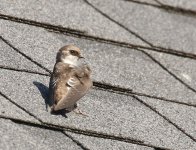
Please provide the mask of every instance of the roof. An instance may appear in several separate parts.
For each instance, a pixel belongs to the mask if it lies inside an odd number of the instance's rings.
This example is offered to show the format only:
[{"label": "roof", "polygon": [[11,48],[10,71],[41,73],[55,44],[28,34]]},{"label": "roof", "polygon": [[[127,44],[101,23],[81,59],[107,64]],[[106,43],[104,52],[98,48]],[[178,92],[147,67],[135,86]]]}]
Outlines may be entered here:
[{"label": "roof", "polygon": [[[112,0],[108,1],[100,0],[57,0],[22,0],[14,1],[1,0],[0,11],[0,84],[0,136],[0,149],[99,149],[115,149],[156,150],[164,149],[189,150],[196,149],[196,49],[196,41],[195,18],[196,14],[195,1],[175,0],[170,1],[160,0]],[[93,87],[79,102],[79,108],[86,113],[87,117],[70,112],[64,116],[51,114],[47,111],[46,104],[50,74],[54,66],[56,53],[59,48],[68,44],[74,44],[81,48],[82,52],[92,69]]]}]

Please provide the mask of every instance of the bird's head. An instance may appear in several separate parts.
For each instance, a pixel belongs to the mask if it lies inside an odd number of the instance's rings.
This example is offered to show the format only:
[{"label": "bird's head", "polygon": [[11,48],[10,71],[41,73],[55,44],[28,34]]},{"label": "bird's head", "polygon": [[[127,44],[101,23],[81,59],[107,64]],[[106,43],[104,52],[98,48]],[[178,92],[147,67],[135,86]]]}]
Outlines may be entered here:
[{"label": "bird's head", "polygon": [[77,65],[77,61],[81,58],[84,58],[81,55],[81,50],[77,47],[73,45],[66,45],[68,46],[63,46],[58,52],[56,58],[56,62],[61,62],[73,65],[75,65],[73,66]]}]

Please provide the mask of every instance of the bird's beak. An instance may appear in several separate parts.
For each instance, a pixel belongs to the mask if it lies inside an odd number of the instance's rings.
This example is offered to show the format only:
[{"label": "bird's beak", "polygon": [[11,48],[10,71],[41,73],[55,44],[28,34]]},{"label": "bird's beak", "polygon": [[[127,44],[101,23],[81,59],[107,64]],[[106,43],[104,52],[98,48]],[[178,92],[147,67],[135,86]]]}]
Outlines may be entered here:
[{"label": "bird's beak", "polygon": [[79,59],[83,59],[81,58],[86,59],[84,57],[80,55],[79,58]]}]

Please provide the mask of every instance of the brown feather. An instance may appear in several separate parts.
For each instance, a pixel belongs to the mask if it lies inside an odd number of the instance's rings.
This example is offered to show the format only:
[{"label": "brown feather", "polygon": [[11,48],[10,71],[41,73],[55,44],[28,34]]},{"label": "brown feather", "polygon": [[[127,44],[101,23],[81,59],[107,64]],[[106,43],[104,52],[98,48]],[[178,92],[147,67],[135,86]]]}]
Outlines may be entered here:
[{"label": "brown feather", "polygon": [[[79,48],[76,47],[71,45],[72,46],[66,46],[60,49],[57,55],[56,63],[54,67],[52,76],[51,76],[49,88],[50,98],[53,102],[52,110],[56,111],[62,109],[67,109],[73,107],[73,106],[79,99],[85,95],[92,85],[92,80],[91,82],[90,75],[91,71],[89,67],[85,64],[81,63],[79,59],[80,57],[80,52]],[[70,64],[64,62],[64,58],[69,56],[70,55],[70,51],[72,51],[71,56],[74,52],[74,54],[78,54],[78,60],[75,61],[79,61],[77,65],[73,65],[69,59]],[[73,50],[77,51],[77,53],[73,51]]]}]

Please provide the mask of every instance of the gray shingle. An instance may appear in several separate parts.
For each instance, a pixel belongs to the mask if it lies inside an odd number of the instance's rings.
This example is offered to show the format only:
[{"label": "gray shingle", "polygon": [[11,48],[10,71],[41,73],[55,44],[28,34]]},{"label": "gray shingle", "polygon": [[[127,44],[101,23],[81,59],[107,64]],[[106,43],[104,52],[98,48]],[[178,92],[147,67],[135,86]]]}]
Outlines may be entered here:
[{"label": "gray shingle", "polygon": [[44,129],[26,126],[24,125],[14,123],[8,120],[0,119],[0,136],[1,134],[0,143],[0,149],[9,150],[13,149],[18,150],[24,149],[29,150],[52,150],[57,149],[61,150],[66,149],[69,147],[70,150],[80,150],[81,148],[75,144],[72,140],[67,137],[62,133]]},{"label": "gray shingle", "polygon": [[32,62],[26,59],[25,57],[18,53],[5,43],[0,39],[0,54],[1,58],[0,61],[0,65],[3,66],[19,69],[25,69],[33,71],[37,71],[41,73],[45,73],[45,71],[41,68],[36,65]]},{"label": "gray shingle", "polygon": [[[42,28],[34,27],[36,25],[26,25],[0,19],[0,35],[4,37],[11,44],[26,55],[30,57],[42,66],[43,70],[0,40],[0,91],[7,96],[0,96],[0,149],[121,149],[146,149],[153,150],[151,148],[137,144],[122,142],[113,136],[116,140],[105,139],[114,135],[128,140],[135,139],[154,146],[170,148],[176,150],[191,150],[196,149],[196,128],[195,107],[183,105],[178,103],[188,103],[196,106],[196,87],[195,83],[196,77],[195,71],[196,64],[194,60],[156,52],[146,51],[164,65],[166,69],[151,59],[144,53],[135,50],[98,42],[61,34],[56,34],[45,30],[42,22]],[[96,8],[85,2],[86,0],[65,1],[63,0],[20,0],[12,2],[1,0],[0,10],[2,19],[2,14],[48,23],[53,25],[67,27],[85,31],[86,34],[143,45],[150,43],[160,46],[169,47],[187,52],[196,53],[195,11],[194,7],[196,3],[192,0],[188,1],[182,0],[174,0],[170,1],[160,0],[138,0],[141,4],[137,3],[127,2],[123,0],[115,1],[93,1],[89,0]],[[78,115],[73,112],[66,114],[68,116],[52,115],[46,111],[46,105],[48,88],[49,76],[43,76],[36,74],[24,72],[27,70],[37,71],[45,74],[44,67],[52,71],[57,50],[65,44],[74,44],[82,48],[84,55],[91,66],[93,70],[93,79],[104,85],[106,83],[125,88],[130,88],[137,92],[151,96],[159,96],[169,99],[165,101],[161,100],[144,97],[139,97],[144,103],[130,95],[116,93],[94,87],[86,96],[79,101],[79,109],[88,114],[88,117]],[[46,127],[46,124],[37,124],[39,119],[46,123],[63,126],[65,127],[65,135],[53,129],[54,126]],[[191,10],[173,9],[169,7],[164,9],[159,2],[173,6]],[[8,120],[9,117],[25,121],[27,121],[28,127],[21,122],[15,123]],[[17,71],[2,69],[2,65],[17,69],[23,69]],[[170,99],[176,100],[176,103],[169,102]],[[38,120],[34,120],[33,114]],[[67,131],[77,132],[76,134]],[[167,69],[172,73],[167,73]],[[22,107],[17,107],[15,103]],[[4,97],[8,96],[10,100]],[[135,31],[136,35],[132,35]],[[98,11],[103,11],[104,14]]]},{"label": "gray shingle", "polygon": [[177,49],[183,51],[189,52],[196,53],[195,49],[196,45],[196,33],[195,28],[196,20],[190,16],[167,12],[167,11],[158,8],[129,2],[112,0],[106,2],[103,0],[89,0],[91,3],[111,17],[122,24],[138,34],[149,42],[155,45]]},{"label": "gray shingle", "polygon": [[[93,79],[97,81],[109,83],[123,87],[130,88],[137,92],[142,92],[147,94],[165,97],[171,99],[175,99],[179,101],[192,104],[196,104],[195,97],[195,93],[186,87],[165,71],[158,65],[153,62],[150,58],[141,52],[134,50],[106,44],[99,43],[95,41],[91,41],[83,39],[60,35],[48,32],[43,29],[39,28],[7,21],[1,21],[1,25],[4,32],[1,32],[2,36],[7,39],[16,47],[24,53],[43,65],[44,66],[52,71],[55,60],[57,50],[62,46],[68,44],[73,44],[73,43],[83,49],[83,53],[89,62],[93,70]],[[17,37],[13,36],[17,34]],[[188,98],[192,96],[192,99]]]},{"label": "gray shingle", "polygon": [[33,0],[35,1],[27,0],[23,0],[11,2],[5,0],[1,0],[1,6],[2,4],[1,13],[2,13],[24,18],[35,20],[43,22],[47,22],[51,24],[65,26],[63,27],[68,27],[85,31],[89,34],[107,38],[114,39],[122,41],[130,41],[133,43],[143,43],[138,39],[131,35],[126,31],[114,23],[105,18],[89,6],[85,4],[83,0],[75,0],[77,1],[67,0],[68,1],[60,0],[56,1],[50,0]]},{"label": "gray shingle", "polygon": [[[27,113],[16,106],[8,100],[2,96],[0,94],[0,115],[6,118],[7,117],[15,118],[16,119],[20,119],[28,121],[31,121],[38,122],[35,118],[27,114]],[[15,100],[14,102],[16,102]]]},{"label": "gray shingle", "polygon": [[85,136],[80,134],[76,134],[68,132],[65,133],[71,136],[75,139],[79,141],[84,145],[90,149],[93,150],[97,150],[99,149],[106,150],[110,149],[115,150],[154,150],[154,148],[143,146],[135,144],[133,144],[117,141],[112,140],[108,139],[104,139],[95,137]]},{"label": "gray shingle", "polygon": [[141,99],[158,110],[160,113],[166,116],[176,124],[189,134],[196,138],[196,125],[195,127],[196,121],[196,108],[194,107],[186,106],[178,104],[172,103],[167,102],[155,99],[143,97],[140,97]]},{"label": "gray shingle", "polygon": [[184,0],[169,0],[171,1],[163,0],[159,0],[161,3],[169,5],[175,7],[179,7],[192,10],[196,10],[196,1],[194,0],[188,0],[190,1]]},{"label": "gray shingle", "polygon": [[169,148],[188,149],[196,144],[188,137],[178,130],[172,125],[155,113],[136,100],[129,96],[121,95],[98,90],[91,90],[80,102],[79,108],[83,111],[89,115],[89,117],[78,115],[73,112],[67,114],[68,118],[65,118],[61,116],[52,115],[48,112],[46,112],[45,107],[44,100],[36,86],[32,84],[35,81],[39,82],[45,85],[47,85],[49,78],[42,76],[33,74],[4,70],[0,70],[0,73],[4,75],[1,81],[2,86],[0,90],[7,94],[12,99],[43,120],[43,121],[56,124],[67,126],[75,127],[86,130],[85,129],[104,132],[110,134],[121,135],[141,140],[154,145],[160,146],[164,146]]},{"label": "gray shingle", "polygon": [[[178,57],[172,55],[166,54],[155,52],[148,52],[161,63],[169,70],[179,78],[191,87],[196,91],[196,60],[186,58]],[[193,96],[189,98],[196,99],[196,96]]]}]

